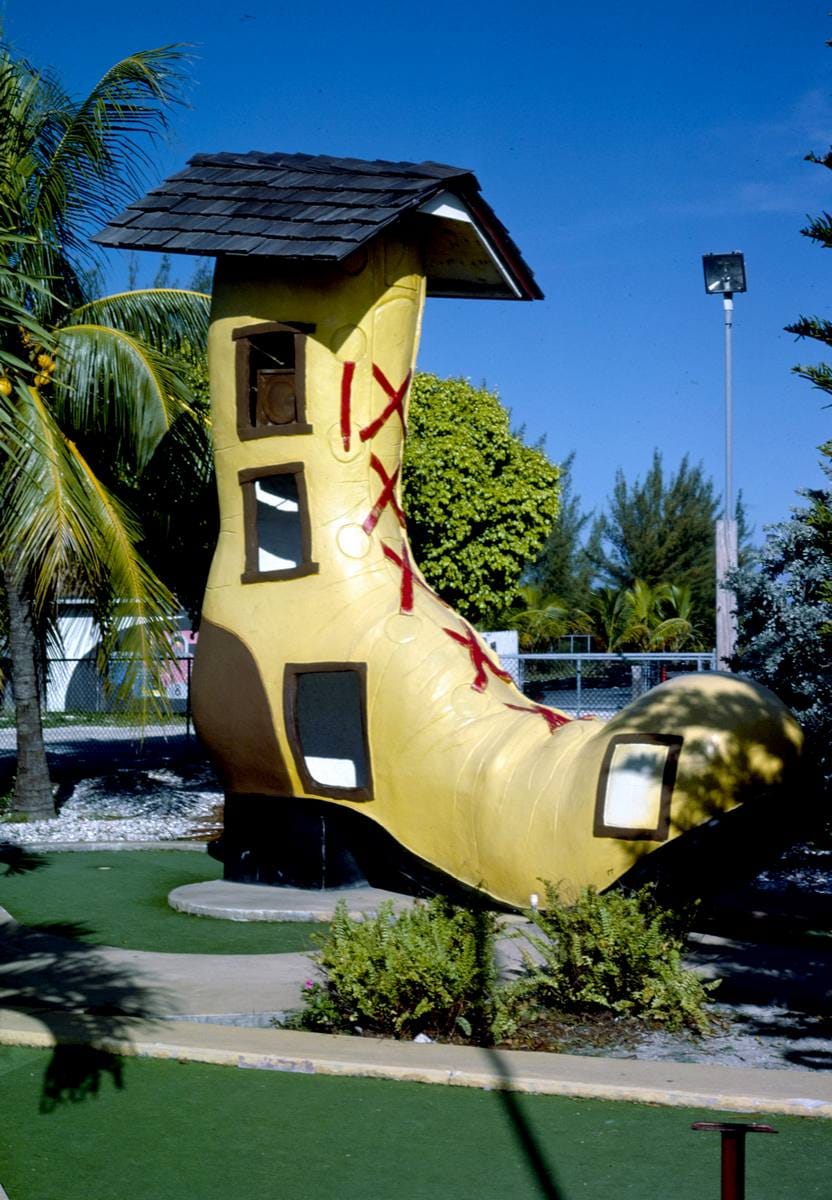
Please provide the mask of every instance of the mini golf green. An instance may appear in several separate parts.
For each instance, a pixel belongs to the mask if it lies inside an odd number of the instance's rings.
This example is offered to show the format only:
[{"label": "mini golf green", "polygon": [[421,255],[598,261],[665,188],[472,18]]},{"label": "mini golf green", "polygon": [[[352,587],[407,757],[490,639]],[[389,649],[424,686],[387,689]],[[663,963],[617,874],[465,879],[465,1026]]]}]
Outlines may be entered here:
[{"label": "mini golf green", "polygon": [[120,851],[53,852],[39,856],[43,865],[29,873],[12,875],[0,873],[0,905],[22,924],[70,924],[83,926],[82,940],[96,944],[148,951],[220,954],[278,953],[313,949],[310,933],[327,927],[306,923],[260,922],[234,922],[177,913],[167,904],[167,895],[178,885],[221,878],[222,866],[207,854],[187,851],[124,850]]},{"label": "mini golf green", "polygon": [[[517,1096],[458,1087],[304,1075],[152,1060],[125,1060],[122,1091],[105,1075],[97,1094],[51,1111],[38,1111],[49,1052],[0,1046],[0,1180],[13,1200],[84,1200],[125,1195],[132,1200],[296,1200],[435,1200],[442,1196],[458,1200],[705,1200],[719,1195],[719,1135],[689,1129],[695,1120],[755,1119],[703,1111],[545,1096]],[[747,1146],[747,1194],[750,1200],[820,1200],[829,1196],[828,1167],[832,1122],[819,1119],[768,1117],[779,1136],[750,1136]]]}]

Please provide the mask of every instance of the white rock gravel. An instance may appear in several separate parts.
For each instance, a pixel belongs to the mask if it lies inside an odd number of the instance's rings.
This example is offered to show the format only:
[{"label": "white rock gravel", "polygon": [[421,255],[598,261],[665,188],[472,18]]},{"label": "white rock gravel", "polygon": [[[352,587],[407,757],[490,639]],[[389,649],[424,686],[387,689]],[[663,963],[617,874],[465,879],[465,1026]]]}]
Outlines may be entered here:
[{"label": "white rock gravel", "polygon": [[160,768],[145,770],[120,770],[79,782],[72,787],[71,795],[60,804],[59,815],[53,819],[20,823],[4,822],[0,828],[0,839],[17,845],[85,842],[96,843],[166,841],[202,836],[213,837],[221,831],[223,795],[208,769],[200,766],[195,768]]}]

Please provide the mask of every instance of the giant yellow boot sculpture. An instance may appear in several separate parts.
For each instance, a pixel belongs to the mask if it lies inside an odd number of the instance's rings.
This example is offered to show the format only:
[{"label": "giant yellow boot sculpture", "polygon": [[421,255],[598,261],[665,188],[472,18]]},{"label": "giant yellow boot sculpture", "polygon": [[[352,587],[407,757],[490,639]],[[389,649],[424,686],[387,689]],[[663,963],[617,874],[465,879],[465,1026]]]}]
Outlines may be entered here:
[{"label": "giant yellow boot sculpture", "polygon": [[377,238],[351,268],[219,259],[208,354],[222,528],[205,598],[193,688],[194,717],[224,776],[230,806],[319,811],[322,803],[375,823],[418,860],[450,878],[509,905],[525,905],[545,878],[571,890],[585,884],[606,888],[649,852],[781,782],[800,749],[800,729],[774,695],[728,675],[701,674],[663,685],[608,722],[578,721],[527,700],[513,685],[474,631],[428,588],[410,554],[400,499],[401,452],[425,289],[419,252],[394,230]]}]

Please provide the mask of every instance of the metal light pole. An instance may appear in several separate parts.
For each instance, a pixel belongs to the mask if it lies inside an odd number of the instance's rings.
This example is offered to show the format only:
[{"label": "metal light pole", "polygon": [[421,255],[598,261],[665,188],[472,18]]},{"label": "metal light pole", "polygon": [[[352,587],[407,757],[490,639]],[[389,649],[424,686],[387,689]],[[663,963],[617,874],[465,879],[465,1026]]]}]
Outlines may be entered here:
[{"label": "metal light pole", "polygon": [[744,258],[739,251],[726,254],[710,254],[702,257],[707,294],[721,294],[723,298],[724,328],[725,452],[725,478],[724,517],[716,522],[716,652],[718,669],[727,670],[735,649],[736,635],[736,599],[733,591],[725,585],[725,578],[737,566],[738,554],[733,482],[733,427],[732,360],[733,293],[747,291]]}]

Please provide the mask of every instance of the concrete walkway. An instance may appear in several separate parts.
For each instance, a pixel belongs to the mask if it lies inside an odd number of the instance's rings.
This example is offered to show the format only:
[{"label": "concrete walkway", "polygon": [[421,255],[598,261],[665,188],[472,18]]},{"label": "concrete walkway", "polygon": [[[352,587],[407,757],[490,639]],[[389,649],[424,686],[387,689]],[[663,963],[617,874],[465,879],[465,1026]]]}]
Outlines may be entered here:
[{"label": "concrete walkway", "polygon": [[[96,1046],[127,1055],[203,1062],[241,1068],[362,1077],[566,1096],[703,1108],[752,1114],[780,1114],[832,1118],[832,1075],[794,1071],[764,1071],[684,1063],[620,1060],[432,1044],[428,1045],[267,1029],[243,1028],[187,1022],[162,1022],[137,1025],[127,1037],[114,1037],[102,1028],[92,1040]],[[57,1041],[78,1040],[77,1028],[71,1017],[50,1020],[49,1028],[35,1018],[4,1011],[0,1012],[0,1043],[48,1048]]]},{"label": "concrete walkway", "polygon": [[[163,954],[87,946],[18,926],[2,909],[5,955],[0,964],[0,1043],[48,1047],[60,1041],[86,1042],[129,1055],[190,1060],[247,1068],[368,1077],[573,1096],[756,1113],[777,1113],[832,1118],[832,1071],[762,1070],[707,1064],[590,1057],[321,1035],[254,1026],[272,1014],[298,1007],[300,992],[315,970],[306,954],[240,955]],[[33,997],[48,997],[50,1008],[36,1016],[23,1013]],[[377,906],[378,894],[360,898],[364,906]],[[303,893],[303,912],[310,911],[309,893]],[[256,888],[260,912],[266,889]],[[281,895],[274,903],[286,909],[288,899]]]}]

